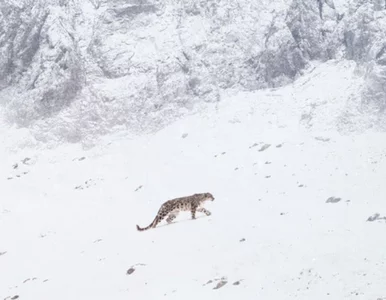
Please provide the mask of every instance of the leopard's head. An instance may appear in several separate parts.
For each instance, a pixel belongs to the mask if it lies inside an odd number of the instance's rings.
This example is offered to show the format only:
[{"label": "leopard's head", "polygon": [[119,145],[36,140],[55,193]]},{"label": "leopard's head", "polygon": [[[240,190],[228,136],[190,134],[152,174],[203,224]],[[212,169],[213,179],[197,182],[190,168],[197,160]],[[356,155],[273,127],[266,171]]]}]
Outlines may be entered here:
[{"label": "leopard's head", "polygon": [[203,195],[204,201],[214,201],[215,198],[214,197],[211,193],[204,193]]}]

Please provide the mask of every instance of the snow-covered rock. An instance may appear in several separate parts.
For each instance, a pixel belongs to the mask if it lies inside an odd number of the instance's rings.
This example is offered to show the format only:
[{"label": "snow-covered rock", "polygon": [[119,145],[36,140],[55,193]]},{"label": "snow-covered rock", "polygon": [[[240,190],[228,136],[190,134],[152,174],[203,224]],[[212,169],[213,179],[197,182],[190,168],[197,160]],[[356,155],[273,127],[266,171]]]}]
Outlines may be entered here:
[{"label": "snow-covered rock", "polygon": [[385,88],[386,3],[381,0],[366,1],[358,0],[345,1],[339,0],[249,1],[245,0],[221,2],[212,0],[163,1],[155,0],[84,1],[80,0],[5,0],[0,3],[0,98],[7,123],[29,128],[36,138],[43,141],[77,141],[92,140],[95,136],[122,129],[134,133],[148,132],[159,128],[205,103],[221,101],[221,91],[225,89],[252,90],[281,87],[300,77],[313,64],[330,60],[352,60],[358,65],[355,74],[363,80],[358,86],[357,97],[342,99],[347,107],[346,121],[339,125],[346,130],[356,130],[355,124],[359,121],[369,127],[384,128],[386,94]]}]

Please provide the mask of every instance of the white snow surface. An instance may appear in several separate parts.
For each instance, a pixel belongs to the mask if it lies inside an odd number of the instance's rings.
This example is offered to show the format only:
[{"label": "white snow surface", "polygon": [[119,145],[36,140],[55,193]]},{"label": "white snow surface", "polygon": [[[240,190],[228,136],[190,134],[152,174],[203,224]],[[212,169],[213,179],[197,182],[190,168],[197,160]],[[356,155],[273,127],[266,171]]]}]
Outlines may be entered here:
[{"label": "white snow surface", "polygon": [[[347,112],[346,100],[356,88],[351,63],[330,63],[319,66],[293,84],[279,89],[245,93],[227,91],[220,103],[204,105],[199,112],[177,121],[154,134],[128,138],[121,135],[108,135],[93,148],[86,150],[79,144],[63,145],[50,149],[34,142],[22,130],[1,128],[0,186],[2,195],[0,203],[0,299],[66,299],[222,299],[386,299],[386,201],[386,134],[369,131],[347,135],[337,132],[335,122]],[[205,207],[212,212],[211,216],[200,215],[191,221],[189,213],[181,213],[173,223],[143,232],[136,231],[136,224],[143,226],[150,224],[162,203],[169,199],[201,192],[211,192],[216,199]],[[330,197],[340,198],[335,204],[327,201]],[[367,220],[377,212],[380,216],[374,221]]]}]

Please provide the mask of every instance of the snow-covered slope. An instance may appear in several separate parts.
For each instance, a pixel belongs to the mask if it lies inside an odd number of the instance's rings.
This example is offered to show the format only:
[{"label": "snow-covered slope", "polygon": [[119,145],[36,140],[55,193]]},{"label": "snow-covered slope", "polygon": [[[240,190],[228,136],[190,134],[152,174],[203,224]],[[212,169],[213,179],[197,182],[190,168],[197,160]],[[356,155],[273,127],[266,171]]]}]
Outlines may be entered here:
[{"label": "snow-covered slope", "polygon": [[[351,64],[333,63],[322,65],[294,84],[282,89],[245,93],[222,94],[224,101],[202,108],[202,112],[180,120],[154,134],[131,139],[110,135],[96,147],[86,151],[78,145],[65,145],[51,150],[19,146],[21,142],[8,143],[11,138],[17,139],[18,131],[7,131],[7,136],[3,135],[0,174],[1,197],[0,208],[0,299],[93,299],[247,299],[386,299],[386,211],[384,179],[386,175],[386,135],[378,133],[341,135],[334,129],[336,120],[346,115],[347,107],[338,99],[354,92]],[[210,217],[202,216],[193,221],[188,214],[181,214],[174,223],[139,233],[134,225],[146,226],[151,222],[161,204],[168,199],[198,192],[212,192],[216,199],[206,207],[213,213]]]}]

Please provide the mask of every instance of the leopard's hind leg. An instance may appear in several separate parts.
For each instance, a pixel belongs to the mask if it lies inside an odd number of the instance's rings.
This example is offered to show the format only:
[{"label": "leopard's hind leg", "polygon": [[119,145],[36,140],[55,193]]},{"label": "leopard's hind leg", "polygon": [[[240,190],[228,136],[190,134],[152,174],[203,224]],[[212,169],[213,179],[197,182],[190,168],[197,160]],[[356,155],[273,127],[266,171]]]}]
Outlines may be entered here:
[{"label": "leopard's hind leg", "polygon": [[173,221],[177,216],[179,212],[180,211],[174,210],[176,211],[173,211],[169,213],[167,218],[166,221],[169,224],[173,222]]}]

